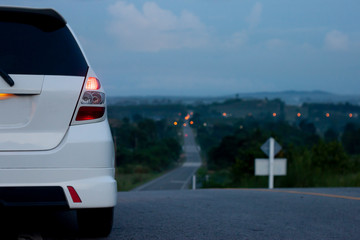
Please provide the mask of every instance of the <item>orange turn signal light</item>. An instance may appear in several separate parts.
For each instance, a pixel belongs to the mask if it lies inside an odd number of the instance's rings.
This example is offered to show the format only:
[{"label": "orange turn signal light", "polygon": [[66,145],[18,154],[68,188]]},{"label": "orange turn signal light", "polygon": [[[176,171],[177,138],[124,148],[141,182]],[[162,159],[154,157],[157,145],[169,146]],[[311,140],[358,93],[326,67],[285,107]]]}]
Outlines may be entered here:
[{"label": "orange turn signal light", "polygon": [[14,94],[0,93],[0,100],[3,100],[14,97],[16,96]]}]

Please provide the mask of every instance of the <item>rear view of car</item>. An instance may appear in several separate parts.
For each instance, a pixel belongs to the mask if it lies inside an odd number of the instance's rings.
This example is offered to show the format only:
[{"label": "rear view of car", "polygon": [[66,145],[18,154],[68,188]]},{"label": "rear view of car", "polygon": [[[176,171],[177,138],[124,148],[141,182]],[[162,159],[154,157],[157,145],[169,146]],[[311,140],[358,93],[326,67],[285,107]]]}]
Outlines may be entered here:
[{"label": "rear view of car", "polygon": [[77,209],[78,223],[80,230],[85,230],[94,235],[107,236],[112,229],[113,209],[116,203],[116,182],[114,178],[114,154],[112,138],[106,115],[106,107],[105,94],[101,83],[87,61],[74,35],[64,19],[53,9],[38,9],[7,7],[0,7],[0,28],[2,36],[0,42],[0,205],[6,207],[57,207]]}]

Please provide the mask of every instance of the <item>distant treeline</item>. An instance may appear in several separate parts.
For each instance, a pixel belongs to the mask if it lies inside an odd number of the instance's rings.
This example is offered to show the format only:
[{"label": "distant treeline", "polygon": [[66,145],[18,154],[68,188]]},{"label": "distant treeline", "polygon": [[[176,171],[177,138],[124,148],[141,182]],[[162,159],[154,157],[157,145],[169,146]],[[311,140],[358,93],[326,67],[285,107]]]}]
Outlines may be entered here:
[{"label": "distant treeline", "polygon": [[138,121],[138,119],[147,118],[157,120],[168,119],[172,119],[179,118],[179,114],[183,115],[187,112],[187,108],[185,105],[175,104],[164,104],[160,105],[130,105],[128,106],[112,105],[108,107],[108,112],[109,118],[114,119],[120,119],[127,118],[132,121]]},{"label": "distant treeline", "polygon": [[150,172],[159,172],[167,169],[174,165],[179,158],[181,151],[181,146],[178,134],[179,127],[175,127],[171,125],[164,119],[156,121],[151,119],[138,117],[135,121],[131,121],[128,118],[118,119],[111,118],[110,121],[112,132],[116,146],[116,163],[117,167],[122,167],[126,172],[127,167],[131,171]]},{"label": "distant treeline", "polygon": [[198,172],[204,187],[267,187],[267,177],[254,177],[254,158],[266,158],[260,147],[269,137],[273,137],[282,145],[283,149],[277,157],[288,158],[288,172],[286,177],[276,177],[275,187],[304,187],[327,186],[360,186],[360,127],[353,123],[347,123],[343,132],[337,132],[330,129],[322,136],[318,134],[314,124],[304,120],[296,124],[291,124],[285,121],[259,121],[252,118],[238,119],[234,122],[218,121],[211,124],[202,124],[203,120],[200,114],[194,113],[194,121],[199,123],[193,125],[197,134],[197,139],[202,149],[207,165]]},{"label": "distant treeline", "polygon": [[300,106],[290,106],[278,99],[272,100],[252,100],[230,99],[222,103],[217,103],[206,105],[200,105],[193,108],[194,111],[202,116],[202,120],[211,122],[222,117],[228,119],[223,119],[222,122],[233,122],[240,118],[245,119],[263,121],[284,121],[293,124],[298,124],[303,121],[305,121],[314,125],[319,134],[323,134],[329,129],[339,132],[343,131],[344,126],[349,122],[354,123],[360,123],[360,106],[346,103],[342,104],[327,104],[307,103]]}]

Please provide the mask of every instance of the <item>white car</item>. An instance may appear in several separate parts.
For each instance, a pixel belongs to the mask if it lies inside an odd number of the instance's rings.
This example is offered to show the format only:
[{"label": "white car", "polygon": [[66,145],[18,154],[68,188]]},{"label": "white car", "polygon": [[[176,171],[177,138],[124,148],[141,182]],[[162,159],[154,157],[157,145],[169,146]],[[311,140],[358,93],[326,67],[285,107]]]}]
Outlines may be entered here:
[{"label": "white car", "polygon": [[41,9],[6,7],[0,7],[0,180],[0,206],[7,207],[38,207],[59,207],[77,210],[78,223],[80,230],[99,236],[106,236],[111,232],[117,188],[114,176],[114,147],[107,118],[105,94],[101,84],[86,58],[79,44],[67,23],[57,12],[51,9]]}]

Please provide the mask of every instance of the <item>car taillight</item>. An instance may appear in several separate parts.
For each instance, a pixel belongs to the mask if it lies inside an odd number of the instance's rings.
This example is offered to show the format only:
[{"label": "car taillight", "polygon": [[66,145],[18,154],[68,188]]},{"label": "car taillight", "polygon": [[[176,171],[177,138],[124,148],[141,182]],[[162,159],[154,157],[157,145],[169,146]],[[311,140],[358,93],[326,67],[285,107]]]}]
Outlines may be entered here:
[{"label": "car taillight", "polygon": [[105,94],[101,92],[93,91],[85,91],[83,95],[81,101],[82,104],[103,104],[105,101]]},{"label": "car taillight", "polygon": [[101,88],[101,86],[100,82],[97,78],[93,77],[89,77],[86,84],[86,90],[97,90]]},{"label": "car taillight", "polygon": [[105,99],[105,94],[102,88],[99,80],[95,77],[88,77],[86,80],[83,91],[82,91],[74,117],[73,122],[72,120],[72,125],[87,123],[96,122],[104,120],[106,116],[105,115],[106,110]]},{"label": "car taillight", "polygon": [[92,120],[97,119],[103,117],[103,116],[105,112],[105,107],[86,107],[84,106],[79,108],[78,113],[76,117],[76,121]]}]

